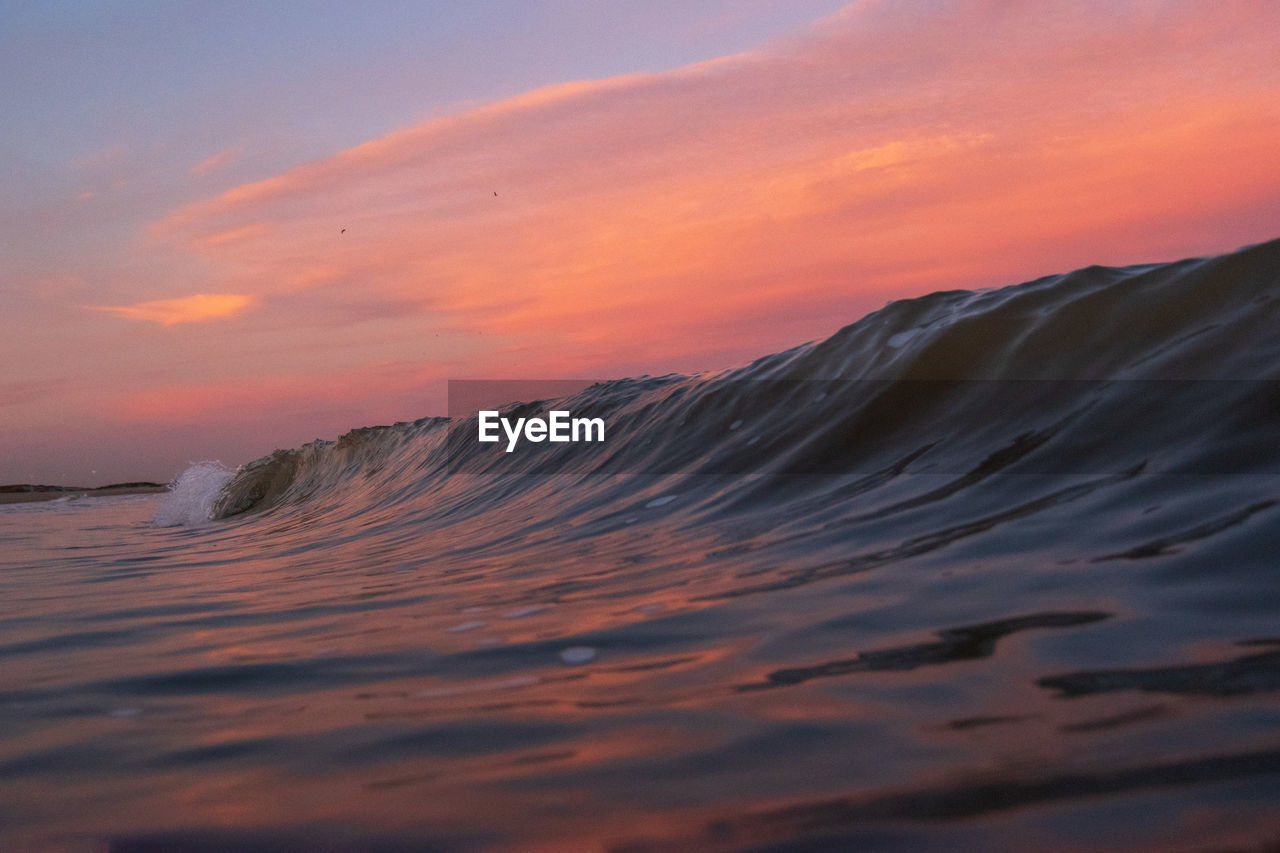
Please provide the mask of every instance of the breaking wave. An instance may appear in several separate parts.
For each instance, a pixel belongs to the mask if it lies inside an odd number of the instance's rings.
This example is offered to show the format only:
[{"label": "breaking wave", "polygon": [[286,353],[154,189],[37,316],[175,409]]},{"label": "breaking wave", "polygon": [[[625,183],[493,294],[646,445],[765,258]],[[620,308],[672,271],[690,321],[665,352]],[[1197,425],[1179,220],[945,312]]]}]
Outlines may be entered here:
[{"label": "breaking wave", "polygon": [[[93,572],[95,595],[44,596],[54,636],[9,643],[39,673],[58,673],[87,646],[110,644],[82,673],[0,701],[0,713],[69,723],[63,739],[19,738],[0,770],[34,804],[85,768],[117,767],[146,805],[60,816],[127,849],[309,848],[719,850],[1266,849],[1275,842],[1280,673],[1275,604],[1280,595],[1280,240],[1219,257],[1123,268],[1094,267],[993,291],[940,293],[893,303],[829,337],[717,374],[600,381],[569,396],[520,394],[500,410],[512,418],[558,409],[605,419],[604,443],[480,445],[475,414],[363,429],[268,456],[231,473],[206,463],[183,475],[158,520],[199,526],[148,532],[103,567],[72,560],[57,571]],[[112,716],[99,737],[79,716],[102,706]],[[164,813],[164,823],[121,816]]]},{"label": "breaking wave", "polygon": [[186,526],[203,524],[213,519],[215,503],[224,487],[232,480],[235,472],[215,460],[194,463],[172,482],[161,500],[153,520],[154,524],[159,527]]},{"label": "breaking wave", "polygon": [[[874,516],[876,494],[893,494],[894,511],[956,497],[999,474],[1278,473],[1280,453],[1275,437],[1280,357],[1280,241],[1219,257],[1121,268],[1094,267],[988,292],[951,291],[892,303],[832,336],[715,375],[646,377],[603,382],[560,400],[514,401],[501,410],[512,418],[557,408],[605,419],[609,441],[596,445],[527,446],[512,454],[476,442],[476,415],[356,429],[336,440],[280,451],[243,466],[220,492],[210,511],[219,518],[310,501],[343,508],[429,502],[443,518],[450,500],[469,514],[501,509],[517,491],[544,489],[539,477],[558,476],[579,484],[543,508],[553,516],[556,502],[604,517],[652,490],[659,481],[687,492],[708,476],[740,476],[752,495],[696,497],[718,511],[774,512],[781,506],[816,517],[850,497],[831,477],[856,478],[860,505]],[[897,491],[912,473],[948,478],[942,485],[917,481],[926,490],[908,499]],[[506,481],[495,491],[471,478],[540,475]],[[1009,498],[1030,488],[1004,481]],[[594,475],[632,475],[624,485]]]}]

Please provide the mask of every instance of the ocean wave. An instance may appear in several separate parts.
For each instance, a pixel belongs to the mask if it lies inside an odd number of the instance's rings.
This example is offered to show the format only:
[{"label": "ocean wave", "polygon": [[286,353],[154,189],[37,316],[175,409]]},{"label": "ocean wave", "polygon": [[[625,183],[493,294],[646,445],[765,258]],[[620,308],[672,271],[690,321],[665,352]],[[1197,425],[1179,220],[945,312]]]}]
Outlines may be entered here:
[{"label": "ocean wave", "polygon": [[[241,467],[220,491],[210,510],[215,519],[329,498],[330,504],[413,502],[425,495],[451,496],[471,514],[534,485],[509,482],[484,494],[444,486],[449,476],[557,476],[577,482],[592,475],[635,475],[631,491],[644,491],[654,479],[708,476],[838,476],[887,483],[911,472],[951,477],[941,488],[952,495],[1000,473],[1110,475],[1139,468],[1149,473],[1276,473],[1280,468],[1275,432],[1280,358],[1280,240],[1217,257],[1117,268],[1095,266],[997,290],[946,292],[897,301],[822,340],[758,359],[747,366],[710,375],[646,377],[597,383],[567,398],[509,403],[501,414],[514,418],[559,409],[605,420],[609,439],[599,444],[523,447],[516,454],[476,441],[476,414],[353,430],[337,440],[279,451]],[[786,486],[786,501],[813,504],[803,495],[831,492],[830,482]],[[599,485],[577,490],[599,503]],[[932,489],[912,499],[928,503]]]}]

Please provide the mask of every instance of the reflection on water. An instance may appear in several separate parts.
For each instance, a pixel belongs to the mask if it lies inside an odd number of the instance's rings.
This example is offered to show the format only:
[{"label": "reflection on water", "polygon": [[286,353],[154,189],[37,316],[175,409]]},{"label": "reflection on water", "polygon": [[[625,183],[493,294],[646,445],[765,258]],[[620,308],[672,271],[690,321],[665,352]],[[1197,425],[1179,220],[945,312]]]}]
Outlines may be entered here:
[{"label": "reflection on water", "polygon": [[[7,844],[71,849],[98,838],[115,850],[326,849],[784,849],[989,849],[993,846],[1161,849],[1177,840],[1267,842],[1280,772],[1277,644],[1273,615],[1275,526],[1242,519],[1144,559],[1115,559],[1116,547],[1020,520],[1114,504],[1117,489],[1174,492],[1151,478],[1128,477],[1036,514],[997,522],[977,506],[980,546],[920,549],[847,541],[849,551],[896,554],[873,570],[819,577],[835,546],[706,525],[670,512],[583,539],[512,527],[490,540],[412,517],[363,517],[361,537],[319,536],[285,510],[202,527],[153,529],[156,497],[102,499],[76,506],[8,507],[0,515],[7,608],[0,626],[0,722]],[[1235,489],[1256,492],[1259,481],[1237,479]],[[763,586],[766,577],[810,580]]]},{"label": "reflection on water", "polygon": [[748,685],[738,688],[744,690],[798,684],[809,680],[870,671],[906,671],[924,666],[989,657],[994,653],[997,640],[1018,631],[1037,628],[1070,627],[1098,621],[1108,617],[1106,613],[1045,613],[939,632],[940,641],[864,652],[851,659],[826,662],[815,666],[775,670],[769,673],[765,683]]}]

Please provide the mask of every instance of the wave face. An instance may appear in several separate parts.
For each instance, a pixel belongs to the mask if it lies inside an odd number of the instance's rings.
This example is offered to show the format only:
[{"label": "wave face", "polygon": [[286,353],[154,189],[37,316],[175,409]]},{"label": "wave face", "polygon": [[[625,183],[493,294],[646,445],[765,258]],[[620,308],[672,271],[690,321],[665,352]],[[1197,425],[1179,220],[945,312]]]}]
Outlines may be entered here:
[{"label": "wave face", "polygon": [[[36,686],[0,692],[0,726],[39,734],[0,742],[0,763],[20,841],[49,841],[42,827],[128,849],[1076,850],[1261,849],[1274,842],[1280,755],[1280,416],[1280,240],[1214,258],[1123,268],[1094,267],[994,291],[941,293],[893,303],[829,337],[720,374],[603,381],[567,398],[506,404],[509,417],[562,409],[605,419],[608,440],[592,445],[480,446],[475,416],[362,429],[246,464],[199,512],[219,522],[163,529],[119,523],[120,543],[59,563],[60,583],[93,582],[93,595],[41,594],[41,636],[0,633],[0,650],[26,656]],[[28,526],[72,517],[27,512]]]},{"label": "wave face", "polygon": [[[456,499],[469,517],[504,508],[516,493],[544,491],[543,476],[573,481],[573,493],[543,505],[553,516],[558,503],[577,518],[614,515],[628,489],[636,499],[662,485],[652,478],[748,477],[766,482],[767,507],[686,484],[678,515],[697,522],[704,511],[772,514],[782,506],[820,513],[850,504],[829,477],[874,477],[857,504],[869,510],[907,474],[957,475],[949,498],[997,474],[1280,473],[1280,453],[1272,438],[1280,400],[1280,303],[1277,299],[1277,241],[1219,257],[1123,268],[1093,267],[994,291],[952,291],[892,303],[827,339],[763,358],[743,368],[703,377],[670,376],[602,382],[568,398],[510,403],[501,412],[512,419],[560,409],[606,421],[608,442],[567,447],[525,445],[518,454],[476,442],[477,418],[440,418],[355,430],[340,439],[277,452],[243,467],[215,502],[214,518],[286,505],[328,503],[365,510],[387,505],[439,515]],[[469,477],[504,479],[497,491],[478,488]],[[796,485],[793,475],[816,475],[827,479]],[[628,486],[603,481],[614,475],[630,475]],[[772,491],[785,480],[786,502]]]}]

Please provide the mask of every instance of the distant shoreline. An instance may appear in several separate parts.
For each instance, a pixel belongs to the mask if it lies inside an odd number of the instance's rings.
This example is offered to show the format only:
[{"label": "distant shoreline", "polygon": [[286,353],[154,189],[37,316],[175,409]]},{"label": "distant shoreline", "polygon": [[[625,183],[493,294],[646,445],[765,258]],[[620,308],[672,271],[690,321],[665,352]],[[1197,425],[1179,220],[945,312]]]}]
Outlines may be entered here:
[{"label": "distant shoreline", "polygon": [[131,482],[91,488],[77,487],[22,484],[0,486],[0,505],[13,503],[54,500],[66,497],[97,497],[119,495],[159,493],[170,489],[167,485],[149,482]]}]

